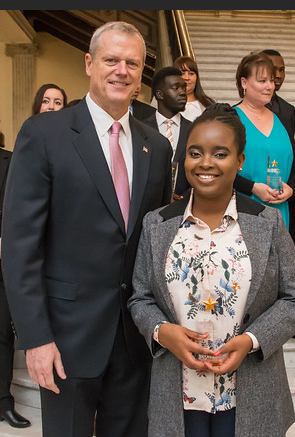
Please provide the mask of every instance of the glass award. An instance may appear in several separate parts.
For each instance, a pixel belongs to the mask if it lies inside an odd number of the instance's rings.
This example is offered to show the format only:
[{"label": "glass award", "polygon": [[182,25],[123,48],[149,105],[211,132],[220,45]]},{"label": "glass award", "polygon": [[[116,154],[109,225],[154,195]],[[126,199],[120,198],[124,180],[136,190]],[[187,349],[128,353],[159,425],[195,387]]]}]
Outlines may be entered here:
[{"label": "glass award", "polygon": [[280,193],[282,192],[282,185],[281,174],[280,169],[276,160],[271,161],[270,163],[270,158],[268,155],[267,174],[267,184],[270,188],[274,189]]},{"label": "glass award", "polygon": [[172,194],[174,194],[175,190],[176,183],[177,179],[178,171],[178,162],[174,161],[171,163],[172,169]]}]

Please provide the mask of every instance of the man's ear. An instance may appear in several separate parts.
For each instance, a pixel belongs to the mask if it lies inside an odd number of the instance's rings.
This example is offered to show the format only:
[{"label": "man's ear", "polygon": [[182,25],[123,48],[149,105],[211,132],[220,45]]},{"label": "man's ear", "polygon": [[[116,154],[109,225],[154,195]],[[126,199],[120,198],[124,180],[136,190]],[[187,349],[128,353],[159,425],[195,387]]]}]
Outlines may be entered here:
[{"label": "man's ear", "polygon": [[157,100],[163,100],[163,92],[161,90],[157,90],[155,93],[155,96]]}]

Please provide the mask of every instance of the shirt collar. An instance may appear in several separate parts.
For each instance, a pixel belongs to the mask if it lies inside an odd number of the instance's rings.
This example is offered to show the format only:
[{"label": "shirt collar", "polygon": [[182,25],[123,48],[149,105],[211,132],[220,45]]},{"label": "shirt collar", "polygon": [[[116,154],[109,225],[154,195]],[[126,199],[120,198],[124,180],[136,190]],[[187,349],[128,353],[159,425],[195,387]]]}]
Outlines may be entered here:
[{"label": "shirt collar", "polygon": [[122,116],[120,120],[114,120],[111,116],[98,105],[94,102],[90,96],[89,91],[86,96],[86,102],[92,118],[96,128],[100,136],[104,136],[108,132],[112,125],[114,121],[118,121],[120,122],[125,133],[128,138],[131,135],[129,123],[129,110]]},{"label": "shirt collar", "polygon": [[[167,119],[168,118],[164,116],[156,110],[156,117],[158,125],[159,126],[164,123]],[[181,117],[180,113],[176,113],[171,119],[177,126],[180,126],[181,118]]]},{"label": "shirt collar", "polygon": [[[233,191],[233,194],[229,202],[225,212],[223,216],[222,223],[223,224],[230,221],[231,219],[235,221],[239,220],[238,219],[238,215],[236,203],[236,193],[237,192]],[[199,219],[193,215],[192,211],[193,197],[193,189],[192,187],[189,201],[183,215],[182,224],[186,221],[189,221],[195,223],[200,223]]]}]

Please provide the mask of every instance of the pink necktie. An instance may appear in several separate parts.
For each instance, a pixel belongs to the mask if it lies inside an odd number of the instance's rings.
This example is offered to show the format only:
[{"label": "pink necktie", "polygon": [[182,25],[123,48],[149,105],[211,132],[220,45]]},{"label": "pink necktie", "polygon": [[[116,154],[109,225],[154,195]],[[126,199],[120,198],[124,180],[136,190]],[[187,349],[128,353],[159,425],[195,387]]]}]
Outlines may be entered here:
[{"label": "pink necktie", "polygon": [[119,144],[119,133],[122,125],[118,122],[114,122],[111,128],[110,141],[110,150],[111,160],[112,176],[118,199],[121,209],[125,224],[125,229],[127,229],[130,201],[130,197],[128,175],[126,166],[125,162],[121,148]]}]

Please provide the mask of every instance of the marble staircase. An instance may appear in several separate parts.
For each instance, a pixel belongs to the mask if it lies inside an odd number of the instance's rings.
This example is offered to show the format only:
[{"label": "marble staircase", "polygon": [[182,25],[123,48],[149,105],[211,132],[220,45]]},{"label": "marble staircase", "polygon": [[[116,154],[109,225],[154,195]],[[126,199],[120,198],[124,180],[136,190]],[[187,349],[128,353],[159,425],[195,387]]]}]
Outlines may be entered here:
[{"label": "marble staircase", "polygon": [[219,102],[227,102],[232,105],[240,100],[236,86],[235,78],[236,70],[241,59],[251,51],[267,49],[271,48],[279,51],[284,58],[286,69],[286,75],[285,80],[278,94],[291,103],[295,105],[295,54],[294,50],[295,38],[295,10],[215,10],[184,10],[184,17],[197,62],[202,86],[207,94]]}]

